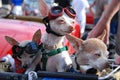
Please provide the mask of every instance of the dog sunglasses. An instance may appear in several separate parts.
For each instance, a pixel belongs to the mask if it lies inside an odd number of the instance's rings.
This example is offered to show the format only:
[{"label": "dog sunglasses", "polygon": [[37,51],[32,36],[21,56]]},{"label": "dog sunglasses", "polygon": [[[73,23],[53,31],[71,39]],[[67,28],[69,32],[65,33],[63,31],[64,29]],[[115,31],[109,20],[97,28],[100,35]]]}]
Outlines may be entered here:
[{"label": "dog sunglasses", "polygon": [[59,6],[55,6],[51,8],[48,15],[49,20],[50,20],[57,19],[55,18],[62,16],[65,12],[69,17],[74,18],[76,17],[76,12],[74,11],[75,10],[70,7],[63,8]]},{"label": "dog sunglasses", "polygon": [[13,57],[20,57],[23,53],[24,50],[25,52],[32,55],[37,53],[39,49],[37,44],[34,42],[30,42],[24,47],[20,47],[22,46],[15,45],[12,47]]}]

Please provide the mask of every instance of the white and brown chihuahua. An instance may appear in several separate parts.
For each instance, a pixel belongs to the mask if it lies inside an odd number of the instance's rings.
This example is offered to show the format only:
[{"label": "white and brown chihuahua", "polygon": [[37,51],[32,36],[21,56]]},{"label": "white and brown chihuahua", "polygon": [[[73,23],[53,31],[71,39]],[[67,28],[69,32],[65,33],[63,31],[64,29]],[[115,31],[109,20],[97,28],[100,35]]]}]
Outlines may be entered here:
[{"label": "white and brown chihuahua", "polygon": [[[64,72],[69,65],[72,64],[72,61],[67,50],[67,47],[62,43],[64,43],[65,35],[65,34],[70,33],[74,30],[73,28],[75,21],[75,13],[73,9],[71,8],[63,8],[59,6],[55,6],[49,9],[47,6],[47,4],[43,1],[45,0],[38,0],[39,2],[40,7],[40,11],[43,17],[46,17],[43,20],[45,24],[46,28],[46,30],[42,36],[41,41],[43,45],[43,50],[41,50],[42,52],[42,70],[44,70],[54,72]],[[37,57],[35,61],[33,61],[37,64],[34,64],[34,65],[38,64],[35,62],[38,62],[40,59],[40,57]],[[34,68],[32,67],[31,66],[28,72]]]},{"label": "white and brown chihuahua", "polygon": [[7,55],[1,58],[0,59],[0,72],[15,72],[15,67],[14,60],[10,54],[7,54]]},{"label": "white and brown chihuahua", "polygon": [[[20,69],[25,68],[25,70],[23,70],[23,72],[29,67],[35,58],[39,53],[39,46],[41,38],[41,33],[40,29],[36,31],[33,36],[32,40],[24,40],[20,42],[11,37],[7,36],[5,36],[6,41],[11,45],[12,45],[12,54],[13,52],[12,57],[13,57],[15,61],[14,60],[15,64],[16,72],[18,71],[18,73]],[[18,62],[19,60],[21,64],[18,64]],[[17,64],[16,62],[17,60]]]},{"label": "white and brown chihuahua", "polygon": [[103,34],[97,38],[91,38],[84,40],[80,39],[68,34],[67,36],[66,34],[66,38],[70,41],[71,44],[74,48],[76,52],[75,57],[73,57],[73,67],[75,70],[76,71],[80,71],[82,73],[86,73],[93,74],[97,72],[97,70],[102,70],[109,67],[108,58],[108,54],[109,54],[107,50],[107,46],[105,45],[103,41],[105,33],[104,31]]}]

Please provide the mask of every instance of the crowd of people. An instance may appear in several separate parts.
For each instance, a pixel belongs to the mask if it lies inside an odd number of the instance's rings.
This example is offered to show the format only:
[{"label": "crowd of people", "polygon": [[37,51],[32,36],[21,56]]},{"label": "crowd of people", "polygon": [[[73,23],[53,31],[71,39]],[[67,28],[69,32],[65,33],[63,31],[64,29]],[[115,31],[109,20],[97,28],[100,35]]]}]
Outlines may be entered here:
[{"label": "crowd of people", "polygon": [[4,7],[11,11],[12,11],[13,14],[20,16],[24,15],[35,16],[40,16],[39,7],[37,0],[36,1],[34,0],[0,0],[1,6],[2,7]]}]

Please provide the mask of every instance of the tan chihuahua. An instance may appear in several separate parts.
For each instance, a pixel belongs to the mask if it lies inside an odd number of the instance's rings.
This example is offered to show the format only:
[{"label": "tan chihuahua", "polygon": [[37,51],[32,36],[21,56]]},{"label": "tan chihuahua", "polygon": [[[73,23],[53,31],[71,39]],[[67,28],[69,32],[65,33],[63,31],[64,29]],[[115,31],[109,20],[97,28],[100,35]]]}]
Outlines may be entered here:
[{"label": "tan chihuahua", "polygon": [[76,70],[78,70],[83,73],[89,73],[93,72],[88,70],[92,70],[93,68],[97,70],[102,70],[108,67],[108,54],[107,47],[104,43],[103,40],[105,35],[105,31],[99,38],[90,38],[86,40],[82,41],[84,40],[75,37],[71,35],[67,34],[66,37],[70,42],[73,47],[76,51],[75,57],[73,59],[73,68]]}]

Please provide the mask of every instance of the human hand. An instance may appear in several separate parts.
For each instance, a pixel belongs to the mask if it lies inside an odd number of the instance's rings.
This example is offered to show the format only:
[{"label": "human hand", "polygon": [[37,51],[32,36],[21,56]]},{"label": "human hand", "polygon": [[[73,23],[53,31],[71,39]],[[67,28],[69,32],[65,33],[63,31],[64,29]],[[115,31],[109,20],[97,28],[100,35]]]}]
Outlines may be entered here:
[{"label": "human hand", "polygon": [[93,28],[88,34],[87,38],[93,38],[97,37],[96,32],[95,28],[94,30]]},{"label": "human hand", "polygon": [[[88,33],[88,37],[86,38],[95,38],[96,36],[96,38],[102,34],[103,33],[99,34],[101,33],[98,33],[98,31],[94,29],[92,30]],[[106,45],[110,44],[109,43],[109,32],[106,32],[106,34],[104,40],[103,40]]]},{"label": "human hand", "polygon": [[[104,31],[106,31],[106,34],[104,40],[103,40],[106,45],[110,44],[109,43],[109,35],[110,25],[111,24],[107,23],[103,25],[101,25],[103,24],[98,22],[98,24],[96,24],[96,25],[88,34],[87,38],[96,38],[100,36],[103,32]],[[104,27],[103,28],[103,26],[104,26]]]}]

